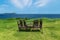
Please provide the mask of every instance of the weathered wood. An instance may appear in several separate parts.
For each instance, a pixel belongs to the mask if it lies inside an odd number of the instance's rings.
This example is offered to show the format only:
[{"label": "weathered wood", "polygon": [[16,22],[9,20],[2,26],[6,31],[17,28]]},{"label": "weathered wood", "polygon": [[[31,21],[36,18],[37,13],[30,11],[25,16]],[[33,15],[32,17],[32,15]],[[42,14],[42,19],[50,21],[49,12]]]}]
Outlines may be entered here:
[{"label": "weathered wood", "polygon": [[40,19],[40,29],[42,29],[42,23],[43,25],[42,20],[42,19]]},{"label": "weathered wood", "polygon": [[19,21],[17,21],[19,32],[22,26],[23,28],[23,25],[22,20],[18,20]]},{"label": "weathered wood", "polygon": [[21,20],[17,21],[18,27],[20,32],[21,28],[24,28],[26,30],[29,28],[34,28],[32,29],[37,28],[35,29],[39,28],[42,29],[42,19],[39,20],[41,21],[35,20],[33,22],[33,26],[27,26],[26,21],[25,20]]},{"label": "weathered wood", "polygon": [[27,27],[26,22],[27,21],[23,20],[23,24],[25,29],[27,30],[28,26]]},{"label": "weathered wood", "polygon": [[33,28],[38,28],[38,20],[34,20],[33,23]]}]

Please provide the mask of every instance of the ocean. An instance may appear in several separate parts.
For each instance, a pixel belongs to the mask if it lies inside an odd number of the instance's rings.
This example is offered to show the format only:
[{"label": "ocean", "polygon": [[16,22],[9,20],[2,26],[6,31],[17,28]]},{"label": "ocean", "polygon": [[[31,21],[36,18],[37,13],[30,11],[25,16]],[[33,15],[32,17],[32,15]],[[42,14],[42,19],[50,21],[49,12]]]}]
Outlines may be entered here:
[{"label": "ocean", "polygon": [[12,14],[0,14],[0,18],[60,18],[60,14],[16,14],[10,13]]}]

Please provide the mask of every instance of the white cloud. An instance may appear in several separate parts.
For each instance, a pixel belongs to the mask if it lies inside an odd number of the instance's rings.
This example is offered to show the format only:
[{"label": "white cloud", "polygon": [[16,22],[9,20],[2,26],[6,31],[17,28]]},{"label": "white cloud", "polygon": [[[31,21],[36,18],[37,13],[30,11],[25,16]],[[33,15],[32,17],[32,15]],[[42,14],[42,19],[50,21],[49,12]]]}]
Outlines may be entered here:
[{"label": "white cloud", "polygon": [[32,4],[32,0],[11,0],[11,1],[16,7],[21,8],[21,9],[27,7],[25,6],[30,6]]},{"label": "white cloud", "polygon": [[36,2],[35,5],[39,7],[42,7],[48,4],[51,0],[40,0]]},{"label": "white cloud", "polygon": [[37,0],[36,2],[32,3],[34,0],[11,0],[12,4],[18,8],[22,9],[26,7],[31,7],[29,6],[33,5],[37,7],[42,7],[46,5],[51,1],[49,0]]}]

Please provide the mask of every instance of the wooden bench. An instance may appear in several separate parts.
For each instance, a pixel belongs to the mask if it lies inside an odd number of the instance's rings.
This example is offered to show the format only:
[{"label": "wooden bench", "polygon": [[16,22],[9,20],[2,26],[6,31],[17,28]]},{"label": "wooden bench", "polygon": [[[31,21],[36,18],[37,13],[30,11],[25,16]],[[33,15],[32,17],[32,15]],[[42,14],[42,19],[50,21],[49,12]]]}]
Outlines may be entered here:
[{"label": "wooden bench", "polygon": [[33,28],[34,29],[35,27],[35,29],[39,28],[42,29],[42,19],[38,20],[34,20],[33,22],[33,26],[29,26],[27,25],[25,20],[19,20],[17,21],[19,32],[21,29],[25,29],[25,30]]}]

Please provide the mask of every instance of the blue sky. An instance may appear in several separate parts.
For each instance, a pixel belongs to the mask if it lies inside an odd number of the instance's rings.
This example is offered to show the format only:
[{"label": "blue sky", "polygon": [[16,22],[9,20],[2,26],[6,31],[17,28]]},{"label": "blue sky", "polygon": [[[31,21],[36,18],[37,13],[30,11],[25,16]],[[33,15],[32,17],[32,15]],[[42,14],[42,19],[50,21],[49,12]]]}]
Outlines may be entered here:
[{"label": "blue sky", "polygon": [[12,13],[25,14],[60,14],[60,0],[0,0],[0,13]]}]

